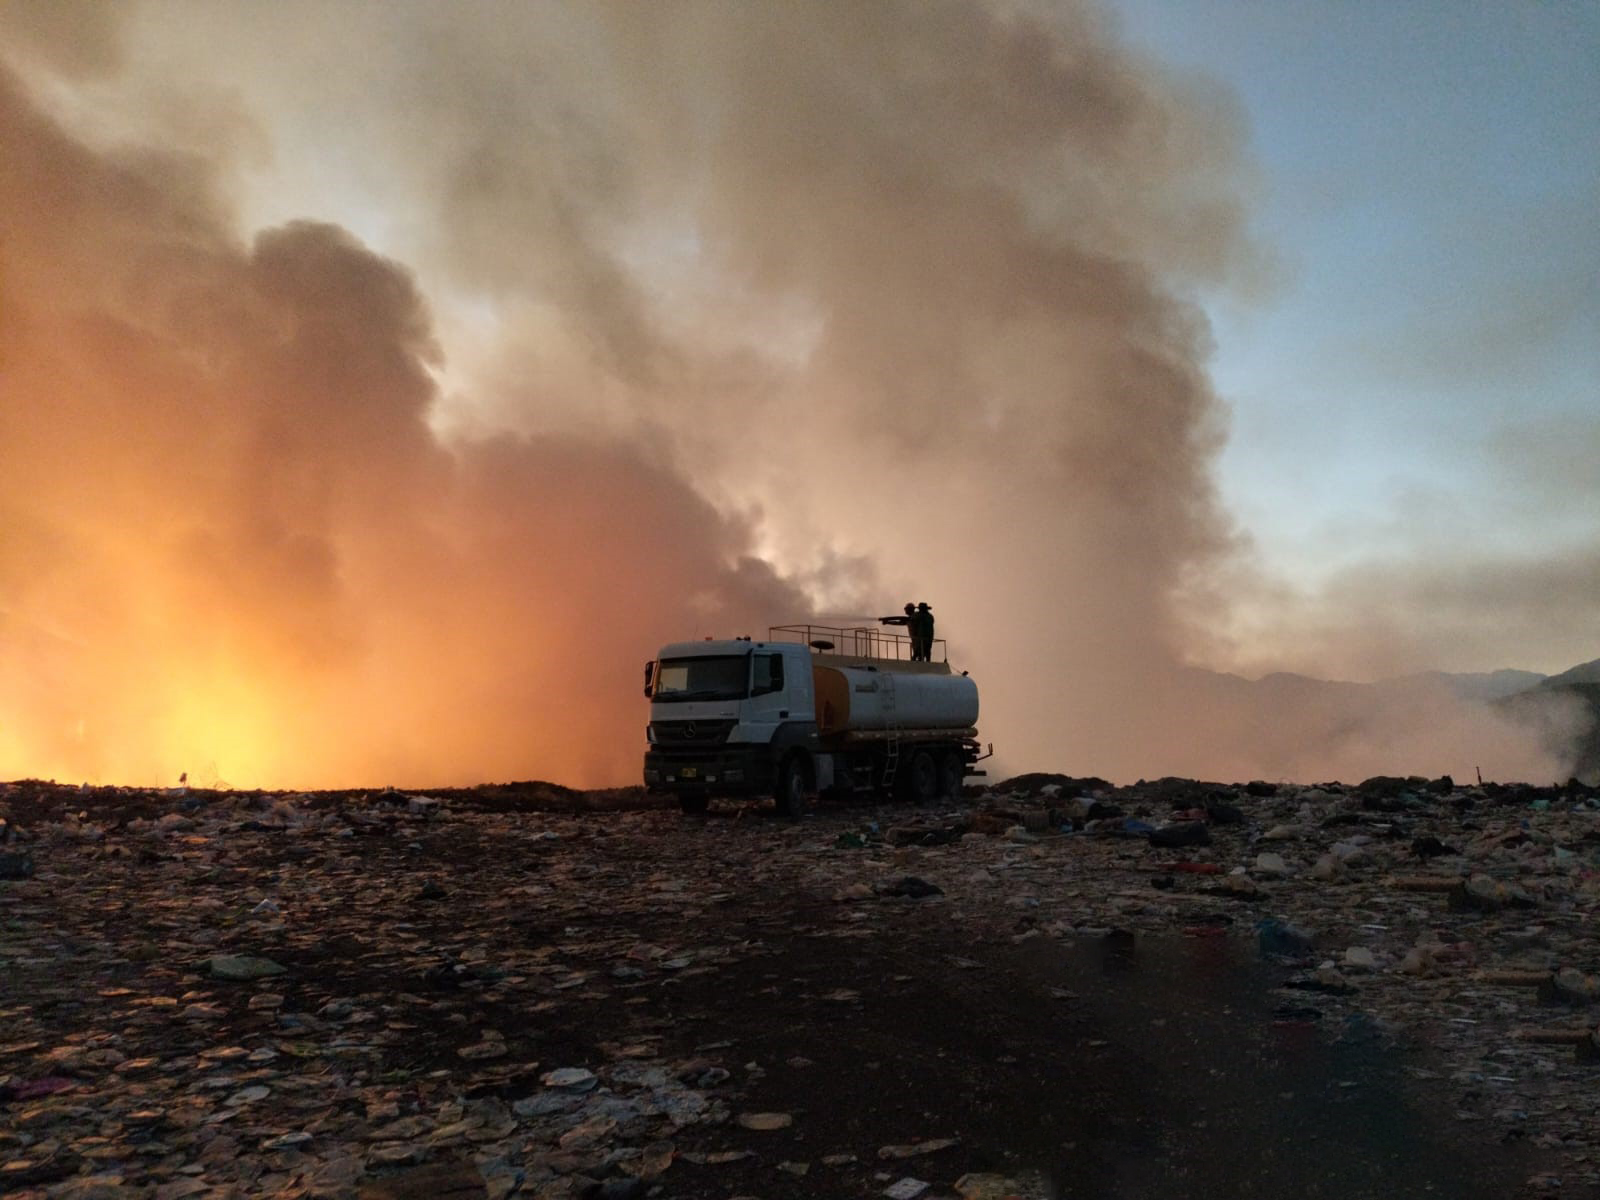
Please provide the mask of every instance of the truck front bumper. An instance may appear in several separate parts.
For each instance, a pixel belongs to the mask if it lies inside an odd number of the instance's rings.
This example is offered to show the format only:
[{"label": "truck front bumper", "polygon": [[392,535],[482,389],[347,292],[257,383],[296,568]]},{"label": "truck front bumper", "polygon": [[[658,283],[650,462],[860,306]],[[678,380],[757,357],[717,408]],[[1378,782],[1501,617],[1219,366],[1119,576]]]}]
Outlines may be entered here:
[{"label": "truck front bumper", "polygon": [[769,748],[765,746],[720,746],[697,748],[687,753],[682,750],[651,750],[644,755],[643,780],[647,789],[683,794],[718,796],[734,796],[770,793],[776,783]]}]

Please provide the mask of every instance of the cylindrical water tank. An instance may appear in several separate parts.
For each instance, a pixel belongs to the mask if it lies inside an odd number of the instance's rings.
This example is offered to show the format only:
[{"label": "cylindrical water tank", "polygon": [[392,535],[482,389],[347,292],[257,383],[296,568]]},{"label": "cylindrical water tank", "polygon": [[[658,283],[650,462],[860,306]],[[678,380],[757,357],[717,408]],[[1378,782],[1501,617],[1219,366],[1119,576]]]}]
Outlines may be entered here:
[{"label": "cylindrical water tank", "polygon": [[964,729],[976,725],[979,711],[978,686],[964,675],[875,671],[851,667],[817,667],[813,669],[816,709],[819,732],[825,734],[858,730],[909,729]]}]

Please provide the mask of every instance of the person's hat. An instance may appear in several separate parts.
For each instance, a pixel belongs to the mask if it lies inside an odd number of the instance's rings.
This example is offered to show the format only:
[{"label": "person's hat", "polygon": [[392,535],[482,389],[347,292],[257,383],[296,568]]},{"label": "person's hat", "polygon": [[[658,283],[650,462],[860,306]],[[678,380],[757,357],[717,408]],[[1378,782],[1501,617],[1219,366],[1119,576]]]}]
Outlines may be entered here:
[{"label": "person's hat", "polygon": [[930,606],[926,602],[922,602],[917,605],[918,610],[925,611],[931,611]]},{"label": "person's hat", "polygon": [[915,611],[915,605],[908,602],[904,607],[904,611],[909,613]]}]

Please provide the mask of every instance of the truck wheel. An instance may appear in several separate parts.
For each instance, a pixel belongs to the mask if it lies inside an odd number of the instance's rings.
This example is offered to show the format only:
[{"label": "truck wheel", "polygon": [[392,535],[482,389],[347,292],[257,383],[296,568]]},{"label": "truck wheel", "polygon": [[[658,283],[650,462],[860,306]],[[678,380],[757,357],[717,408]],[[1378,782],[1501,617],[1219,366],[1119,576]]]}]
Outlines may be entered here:
[{"label": "truck wheel", "polygon": [[803,814],[809,783],[805,761],[800,753],[789,755],[780,769],[775,796],[777,808],[780,814],[790,820],[799,820]]},{"label": "truck wheel", "polygon": [[680,808],[683,813],[693,815],[703,815],[708,811],[709,803],[709,797],[705,795],[686,795],[679,795]]},{"label": "truck wheel", "polygon": [[939,769],[932,753],[927,750],[917,750],[904,770],[904,797],[915,804],[929,804],[937,797],[939,785]]},{"label": "truck wheel", "polygon": [[965,780],[965,761],[959,753],[949,752],[942,756],[939,765],[939,795],[942,800],[953,801],[961,798]]}]

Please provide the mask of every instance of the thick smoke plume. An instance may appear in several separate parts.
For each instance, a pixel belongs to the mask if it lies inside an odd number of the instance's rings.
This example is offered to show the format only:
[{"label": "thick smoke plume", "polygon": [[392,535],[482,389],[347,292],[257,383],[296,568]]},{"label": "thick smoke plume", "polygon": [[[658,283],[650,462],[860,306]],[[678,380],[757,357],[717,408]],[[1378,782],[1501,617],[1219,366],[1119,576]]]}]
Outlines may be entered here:
[{"label": "thick smoke plume", "polygon": [[427,311],[408,274],[331,226],[297,222],[241,243],[230,230],[203,166],[158,154],[95,155],[67,138],[4,80],[0,116],[7,153],[0,203],[7,220],[0,361],[6,398],[0,409],[0,638],[0,770],[119,780],[168,779],[213,767],[237,783],[297,784],[504,778],[539,768],[587,784],[624,778],[636,764],[638,667],[662,637],[752,625],[769,611],[804,611],[802,598],[747,554],[749,530],[716,513],[679,478],[631,446],[599,438],[505,438],[444,450],[425,424],[436,390],[426,367],[437,357]]},{"label": "thick smoke plume", "polygon": [[[1442,699],[1337,718],[1245,697],[1184,665],[1222,601],[1213,583],[1241,548],[1211,484],[1225,417],[1205,378],[1208,333],[1194,290],[1249,287],[1258,265],[1244,233],[1248,170],[1228,100],[1135,58],[1084,7],[929,2],[864,4],[151,6],[117,13],[126,28],[80,48],[59,21],[20,21],[0,102],[5,233],[0,356],[0,772],[148,780],[210,762],[234,783],[429,782],[542,774],[581,784],[630,781],[641,749],[637,664],[663,639],[753,632],[822,607],[893,611],[907,598],[932,601],[958,666],[972,668],[1003,764],[1128,777],[1166,773],[1319,777],[1406,769],[1546,776],[1558,769],[1528,738]],[[275,218],[246,236],[246,211]]]}]

